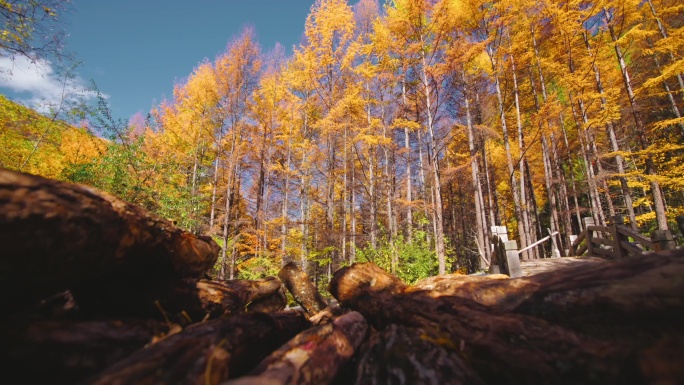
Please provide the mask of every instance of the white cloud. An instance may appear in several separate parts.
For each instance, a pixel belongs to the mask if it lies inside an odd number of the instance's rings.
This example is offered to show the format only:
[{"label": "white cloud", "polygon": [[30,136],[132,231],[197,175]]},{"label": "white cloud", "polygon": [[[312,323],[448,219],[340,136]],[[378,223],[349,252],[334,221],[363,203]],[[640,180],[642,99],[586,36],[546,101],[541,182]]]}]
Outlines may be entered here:
[{"label": "white cloud", "polygon": [[44,113],[81,98],[88,100],[96,98],[96,94],[92,90],[88,90],[84,80],[77,76],[68,77],[57,72],[49,61],[41,59],[34,62],[24,56],[16,56],[13,60],[0,52],[0,88],[5,88],[18,95],[19,101]]}]

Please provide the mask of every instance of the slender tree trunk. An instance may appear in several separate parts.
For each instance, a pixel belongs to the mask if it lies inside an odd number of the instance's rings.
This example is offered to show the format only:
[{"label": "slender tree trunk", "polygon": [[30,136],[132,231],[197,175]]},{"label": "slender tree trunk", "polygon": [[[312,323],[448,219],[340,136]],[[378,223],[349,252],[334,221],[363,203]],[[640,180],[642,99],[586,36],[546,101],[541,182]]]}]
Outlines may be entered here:
[{"label": "slender tree trunk", "polygon": [[[612,21],[605,8],[603,10],[606,24],[608,24],[610,35],[614,45],[614,49],[619,63],[633,118],[635,122],[637,139],[640,145],[642,150],[646,151],[650,145],[645,130],[638,108],[632,86],[629,72],[626,66],[623,54],[613,27]],[[655,206],[656,220],[659,230],[668,230],[664,198],[659,183],[652,179],[650,182],[654,206]],[[646,167],[645,174],[652,175],[656,174],[656,169],[651,155],[646,155]]]},{"label": "slender tree trunk", "polygon": [[302,239],[300,262],[302,270],[307,271],[308,267],[308,229],[307,222],[308,214],[308,198],[307,200],[308,193],[306,175],[302,175],[300,183],[300,231]]},{"label": "slender tree trunk", "polygon": [[[310,172],[309,167],[309,162],[307,154],[305,152],[302,158],[301,166],[302,174],[300,180],[300,231],[302,239],[300,259],[301,268],[304,272],[308,272],[308,252],[309,238],[307,222],[308,218],[308,196],[309,192],[308,185],[308,177]],[[306,135],[308,128],[308,113],[305,111],[304,124],[303,129],[306,137]]]},{"label": "slender tree trunk", "polygon": [[[580,233],[583,229],[581,218],[581,209],[579,203],[576,182],[574,176],[573,170],[570,170],[571,193],[572,193],[576,219],[578,224],[579,229]],[[565,126],[564,118],[562,112],[559,116],[560,125],[562,129],[561,132],[563,135],[564,143],[566,152],[569,158],[570,150],[569,143]],[[556,163],[560,165],[560,162]],[[574,116],[574,109],[573,114]]]},{"label": "slender tree trunk", "polygon": [[351,174],[350,205],[351,229],[351,237],[350,254],[349,259],[351,264],[355,262],[356,240],[357,229],[356,210],[356,197],[355,190],[356,180],[355,182],[356,174],[356,170],[353,161],[350,166],[351,170]]},{"label": "slender tree trunk", "polygon": [[466,76],[465,71],[462,71],[463,85],[463,97],[466,113],[466,123],[468,138],[468,142],[470,154],[471,172],[472,181],[474,189],[474,196],[476,219],[477,231],[476,236],[478,244],[483,248],[484,255],[480,255],[480,269],[484,269],[488,268],[491,261],[488,245],[489,241],[486,237],[486,219],[484,213],[483,197],[479,177],[479,173],[477,157],[477,150],[475,146],[475,139],[470,110],[468,83]]},{"label": "slender tree trunk", "polygon": [[[524,165],[526,161],[525,152],[525,146],[519,101],[519,94],[514,56],[509,54],[511,62],[511,69],[513,81],[514,97],[518,138],[520,157],[518,161],[520,184],[519,190],[521,199],[520,204],[520,211],[522,215],[522,221],[524,225],[526,241],[526,245],[535,243],[533,227],[532,228],[528,209],[528,205],[523,203],[527,201],[525,174]],[[535,250],[532,249],[522,253],[523,258],[528,259],[536,258]]]},{"label": "slender tree trunk", "polygon": [[290,173],[290,138],[288,137],[287,143],[285,171],[284,176],[283,199],[281,211],[282,220],[281,227],[281,267],[285,265],[286,263],[291,262],[289,256],[287,255],[288,219],[290,179],[289,171]]},{"label": "slender tree trunk", "polygon": [[345,125],[343,136],[343,191],[342,204],[343,208],[342,225],[342,253],[341,258],[343,261],[347,261],[347,236],[348,238],[347,230],[347,216],[348,194],[348,165],[349,161],[348,156],[348,126]]},{"label": "slender tree trunk", "polygon": [[189,232],[193,232],[195,229],[196,211],[196,201],[197,179],[199,159],[200,136],[198,132],[194,151],[193,160],[193,164],[191,180],[190,201],[189,213],[190,219],[189,228]]},{"label": "slender tree trunk", "polygon": [[[490,183],[490,178],[489,165],[486,148],[486,140],[481,131],[477,138],[478,138],[481,151],[481,156],[482,164],[485,174],[485,181],[487,192],[487,207],[489,219],[489,226],[487,226],[487,220],[484,221],[484,228],[485,228],[487,244],[489,244],[489,240],[491,237],[491,226],[497,226],[500,222],[497,205],[496,195],[492,193],[492,187],[493,183]],[[478,124],[482,124],[481,108],[479,96],[479,91],[474,90],[476,107],[475,122]],[[490,252],[491,248],[488,248],[488,252]]]},{"label": "slender tree trunk", "polygon": [[[237,257],[237,243],[241,234],[236,230],[234,242],[232,244],[231,259],[229,280],[230,279],[232,280],[236,278],[235,276]],[[235,170],[235,185],[233,188],[233,197],[239,195],[240,187],[241,183],[240,170],[239,164],[236,163]],[[235,209],[235,217],[233,218],[233,222],[236,223],[238,219],[239,212]]]},{"label": "slender tree trunk", "polygon": [[[550,213],[549,219],[551,231],[559,231],[559,222],[556,198],[556,190],[553,182],[554,178],[553,168],[551,163],[547,132],[542,132],[541,145],[542,143],[542,160],[544,168],[544,179]],[[544,83],[544,79],[536,48],[536,42],[533,35],[533,41],[535,49],[535,53],[542,91],[542,100],[545,104],[547,100],[546,90]],[[540,114],[540,108],[532,70],[530,67],[530,78],[531,86],[536,112]],[[551,131],[551,124],[546,120],[548,131]],[[539,130],[544,130],[541,122]]]},{"label": "slender tree trunk", "polygon": [[[620,155],[616,155],[615,159],[617,170],[619,174],[618,179],[620,182],[623,199],[630,221],[630,226],[635,230],[637,229],[632,197],[625,176],[624,177],[625,171],[623,157]],[[602,111],[606,111],[607,102],[604,95],[604,91],[599,71],[597,66],[594,64],[592,65],[596,83],[597,90],[600,94],[601,106]],[[611,151],[616,152],[620,151],[615,132],[613,123],[609,121],[606,124],[606,129],[611,145]],[[591,48],[586,31],[584,34],[584,38],[587,49],[591,56]]]},{"label": "slender tree trunk", "polygon": [[606,199],[606,203],[608,208],[609,216],[615,216],[615,209],[613,204],[609,186],[607,182],[608,175],[604,172],[601,160],[601,156],[598,150],[596,143],[596,138],[592,132],[587,130],[588,143],[590,143],[591,156],[595,163],[596,164],[598,180],[599,180],[604,191],[604,195]]},{"label": "slender tree trunk", "polygon": [[[405,197],[407,205],[406,212],[406,230],[407,238],[410,242],[412,238],[413,227],[412,202],[412,170],[411,165],[412,161],[410,141],[410,134],[409,130],[406,126],[404,129],[404,142],[406,162],[406,195]],[[406,89],[405,80],[402,78],[402,98],[404,109],[404,118],[407,119],[407,112]]]},{"label": "slender tree trunk", "polygon": [[326,246],[335,246],[334,233],[334,199],[335,177],[335,151],[332,134],[328,132],[327,136],[328,158],[327,182],[326,205],[326,228],[327,232],[326,237]]},{"label": "slender tree trunk", "polygon": [[577,101],[580,111],[581,118],[578,118],[574,105],[574,96],[570,96],[573,111],[573,115],[578,132],[578,138],[580,143],[581,153],[583,159],[586,172],[589,189],[589,197],[592,209],[591,211],[592,217],[597,225],[601,225],[605,224],[605,217],[597,186],[597,182],[593,166],[589,157],[590,151],[587,143],[589,141],[587,133],[584,127],[588,126],[588,119],[582,98]]},{"label": "slender tree trunk", "polygon": [[[227,250],[229,231],[230,219],[231,203],[233,188],[233,180],[236,174],[237,166],[237,137],[236,128],[233,127],[232,132],[230,153],[228,163],[226,167],[227,170],[226,175],[226,196],[225,211],[223,227],[222,242],[221,267],[220,278],[225,279],[226,273],[225,271],[227,259]],[[231,276],[234,274],[231,270]]]},{"label": "slender tree trunk", "polygon": [[216,204],[216,200],[219,170],[220,157],[219,155],[220,151],[217,151],[217,155],[214,164],[214,172],[212,184],[212,196],[211,201],[210,216],[209,229],[210,233],[213,233],[213,229],[215,222]]},{"label": "slender tree trunk", "polygon": [[418,190],[419,198],[425,199],[426,193],[426,188],[425,167],[423,145],[421,130],[417,130],[417,144],[419,152],[419,186]]},{"label": "slender tree trunk", "polygon": [[[383,145],[384,165],[385,182],[387,191],[386,197],[387,211],[387,218],[389,230],[389,243],[391,248],[392,258],[392,271],[395,272],[398,265],[398,256],[395,244],[397,236],[397,226],[393,203],[395,190],[393,175],[390,173],[392,169],[390,164],[392,160],[390,156],[389,144]],[[381,99],[381,119],[383,126],[383,137],[386,141],[386,143],[390,143],[393,141],[388,140],[385,105],[382,96]]]},{"label": "slender tree trunk", "polygon": [[446,266],[443,219],[443,207],[441,193],[441,186],[439,166],[439,151],[435,132],[431,99],[431,94],[429,80],[427,76],[427,70],[426,57],[421,50],[422,68],[421,74],[423,79],[426,108],[427,121],[429,137],[429,145],[428,150],[431,154],[432,161],[434,201],[435,223],[436,231],[435,235],[436,249],[439,267],[439,275],[446,274]]},{"label": "slender tree trunk", "polygon": [[[377,203],[376,180],[376,145],[369,145],[369,154],[368,158],[369,168],[369,186],[368,193],[369,191],[370,214],[370,241],[372,249],[377,249]],[[366,103],[366,115],[368,128],[369,132],[373,132],[372,125],[371,106],[369,102]],[[370,101],[370,87],[367,82],[365,86],[368,97]]]},{"label": "slender tree trunk", "polygon": [[[549,133],[552,132],[552,123],[547,118],[546,122],[549,131],[542,134],[542,151],[545,174],[545,181],[551,212],[551,230],[555,231],[559,230],[559,219],[556,201],[555,190],[553,185],[554,175],[548,140]],[[536,65],[539,76],[539,80],[542,96],[542,101],[545,105],[548,101],[544,73],[542,67],[538,48],[535,35],[535,30],[531,26],[531,35],[535,57]],[[530,68],[530,80],[536,109],[539,114],[540,111],[532,68]]]},{"label": "slender tree trunk", "polygon": [[[528,198],[532,204],[531,203],[530,209],[531,213],[529,214],[530,218],[531,225],[530,232],[536,231],[532,240],[533,242],[537,242],[538,239],[542,238],[542,233],[543,235],[541,224],[539,218],[537,201],[533,186],[530,168],[528,162],[524,162],[524,169],[527,177],[526,180],[528,184],[527,189],[528,193]],[[537,253],[536,258],[540,258],[543,254],[543,245],[541,245],[535,248]],[[538,251],[542,249],[542,252]]]},{"label": "slender tree trunk", "polygon": [[[507,161],[508,169],[508,177],[513,195],[515,213],[521,249],[527,247],[528,243],[528,238],[523,217],[521,203],[521,197],[515,173],[514,163],[512,157],[505,114],[504,104],[499,79],[498,69],[495,60],[493,51],[490,46],[488,50],[491,62],[495,84],[495,89],[497,96],[499,115]],[[530,257],[524,256],[528,259]]]}]

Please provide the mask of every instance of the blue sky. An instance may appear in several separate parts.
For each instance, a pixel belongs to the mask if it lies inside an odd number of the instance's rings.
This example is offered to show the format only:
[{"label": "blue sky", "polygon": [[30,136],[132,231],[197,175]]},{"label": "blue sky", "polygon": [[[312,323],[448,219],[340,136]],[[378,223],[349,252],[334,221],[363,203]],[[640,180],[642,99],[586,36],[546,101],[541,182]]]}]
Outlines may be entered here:
[{"label": "blue sky", "polygon": [[[164,97],[171,98],[174,83],[187,77],[196,65],[205,58],[212,60],[225,49],[226,43],[241,31],[244,25],[254,26],[263,50],[268,51],[279,41],[291,54],[292,46],[298,44],[303,33],[305,21],[314,0],[115,0],[73,0],[73,10],[63,16],[64,26],[68,34],[68,47],[82,63],[77,69],[78,77],[67,86],[75,88],[93,79],[102,93],[106,94],[115,117],[127,119],[136,112],[146,113]],[[12,76],[4,75],[0,82],[0,91],[12,98],[28,104],[35,103],[41,98],[56,98],[64,85],[51,71],[50,63],[37,63],[41,74],[34,74],[37,70],[21,60],[10,63],[0,60],[0,69],[10,67]]]}]

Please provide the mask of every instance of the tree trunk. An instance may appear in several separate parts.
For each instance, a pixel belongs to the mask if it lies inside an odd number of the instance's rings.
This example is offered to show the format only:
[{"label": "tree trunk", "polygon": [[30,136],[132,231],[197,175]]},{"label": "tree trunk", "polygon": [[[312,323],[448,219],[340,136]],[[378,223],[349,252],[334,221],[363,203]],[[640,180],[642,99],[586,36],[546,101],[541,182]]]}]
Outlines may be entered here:
[{"label": "tree trunk", "polygon": [[480,269],[486,269],[492,260],[489,252],[489,240],[486,236],[486,217],[484,211],[484,205],[483,198],[479,176],[479,171],[477,157],[477,150],[475,147],[475,137],[472,125],[469,100],[468,87],[468,82],[464,71],[462,71],[464,101],[466,112],[466,125],[468,137],[468,142],[471,160],[471,174],[474,191],[474,197],[476,217],[477,238],[478,246],[483,247],[480,263]]},{"label": "tree trunk", "polygon": [[[618,178],[620,182],[624,203],[626,207],[628,215],[630,219],[630,225],[633,230],[637,230],[636,220],[631,193],[629,189],[625,175],[625,171],[623,157],[620,155],[616,155],[615,160],[617,168],[619,174]],[[595,63],[593,63],[592,67],[594,74],[597,90],[600,94],[601,106],[601,110],[605,111],[607,107],[607,102],[604,93],[603,85],[601,79],[599,70]],[[606,129],[611,145],[611,151],[616,152],[620,151],[615,132],[613,122],[610,121],[606,123]],[[584,36],[585,45],[591,56],[591,49],[587,33],[585,31]]]},{"label": "tree trunk", "polygon": [[281,234],[282,238],[281,243],[281,267],[290,262],[287,251],[288,225],[288,220],[289,216],[288,213],[289,207],[290,171],[291,149],[291,137],[292,133],[291,130],[287,140],[286,161],[284,175],[283,200],[281,210],[282,219],[281,230]]},{"label": "tree trunk", "polygon": [[[522,215],[522,220],[526,234],[527,242],[523,248],[529,244],[533,244],[536,240],[534,236],[533,228],[529,214],[528,205],[522,202],[527,202],[525,163],[526,161],[524,136],[521,117],[519,99],[519,95],[514,55],[510,54],[509,57],[511,61],[511,70],[513,81],[514,98],[516,115],[516,120],[518,137],[518,141],[520,157],[517,162],[519,171],[520,185],[519,189],[520,193],[520,211]],[[537,257],[535,249],[531,249],[522,253],[523,259],[532,259]]]},{"label": "tree trunk", "polygon": [[439,274],[445,274],[446,270],[445,242],[444,237],[443,212],[443,208],[441,192],[441,184],[439,166],[439,150],[434,126],[430,86],[427,76],[427,66],[424,52],[421,49],[422,69],[421,74],[424,87],[424,94],[426,103],[427,125],[429,136],[429,142],[428,151],[431,158],[433,177],[433,191],[435,223],[435,243],[438,262],[438,270]]},{"label": "tree trunk", "polygon": [[589,189],[589,196],[592,208],[592,212],[591,213],[597,225],[601,225],[605,224],[605,216],[598,191],[597,180],[591,160],[589,155],[590,151],[588,145],[589,140],[586,128],[588,124],[588,119],[583,101],[579,98],[578,103],[581,115],[581,122],[578,118],[574,107],[573,96],[570,95],[572,106],[573,114],[577,128],[581,151],[585,167]]},{"label": "tree trunk", "polygon": [[520,192],[518,187],[517,179],[515,175],[514,163],[512,158],[509,140],[502,93],[499,81],[497,65],[495,63],[494,54],[492,49],[488,48],[488,52],[494,73],[495,87],[497,96],[499,115],[507,161],[508,171],[508,177],[513,195],[514,207],[521,249],[527,247],[528,241],[527,229],[523,218]]},{"label": "tree trunk", "polygon": [[[406,232],[408,241],[412,239],[413,228],[412,207],[412,172],[411,163],[412,161],[409,128],[404,127],[404,143],[406,162],[406,197],[405,195],[406,203]],[[407,119],[407,108],[405,79],[402,79],[402,95],[404,110],[404,118]]]},{"label": "tree trunk", "polygon": [[212,194],[210,212],[209,233],[214,235],[214,230],[213,230],[215,222],[216,214],[216,197],[218,181],[219,169],[219,151],[217,151],[217,156],[214,162],[214,174],[212,180]]},{"label": "tree trunk", "polygon": [[[560,231],[560,226],[556,196],[556,189],[554,185],[554,169],[551,159],[551,149],[548,142],[549,133],[545,131],[542,135],[542,158],[544,167],[545,185],[547,192],[547,197],[550,210],[550,228],[551,232]],[[546,105],[548,98],[545,81],[544,74],[542,67],[535,35],[534,27],[531,27],[531,35],[535,56],[536,65],[539,76],[539,80],[542,96],[542,102]],[[532,91],[535,102],[535,107],[538,114],[541,110],[538,101],[532,68],[530,68],[530,79]],[[552,131],[552,125],[549,119],[545,120],[549,131]],[[564,232],[569,233],[570,228],[566,228]],[[558,170],[560,174],[563,171]]]},{"label": "tree trunk", "polygon": [[[577,192],[577,189],[574,176],[572,172],[570,174],[571,190],[573,198],[575,211],[576,220],[577,220],[580,232],[582,231],[582,227],[580,209]],[[565,124],[562,113],[559,115],[559,119],[565,147],[567,153],[570,154],[570,149],[566,131]],[[561,164],[558,161],[557,164]],[[569,209],[569,203],[568,205],[568,211]],[[561,174],[564,175],[564,173]],[[569,239],[568,242],[569,245]]]},{"label": "tree trunk", "polygon": [[[603,11],[606,24],[608,24],[610,35],[614,45],[614,49],[619,63],[624,84],[628,97],[632,114],[636,127],[636,136],[642,150],[647,151],[650,144],[646,134],[644,125],[639,112],[632,86],[629,72],[626,65],[618,40],[613,27],[612,20],[604,7]],[[650,182],[654,206],[655,206],[656,220],[659,230],[668,230],[664,199],[662,193],[659,183],[652,179]],[[656,174],[655,165],[651,156],[646,154],[646,165],[645,174],[652,175]]]}]

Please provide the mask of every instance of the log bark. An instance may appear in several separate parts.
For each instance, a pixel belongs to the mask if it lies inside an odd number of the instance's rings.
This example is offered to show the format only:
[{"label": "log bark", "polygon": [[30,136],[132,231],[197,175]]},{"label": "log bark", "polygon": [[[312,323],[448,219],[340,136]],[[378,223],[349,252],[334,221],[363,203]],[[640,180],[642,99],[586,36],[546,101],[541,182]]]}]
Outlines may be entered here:
[{"label": "log bark", "polygon": [[310,325],[302,313],[290,311],[271,314],[252,313],[228,318],[221,318],[203,323],[196,324],[147,348],[140,350],[115,364],[85,383],[89,384],[199,384],[204,385],[217,384],[227,379],[241,375],[253,368],[264,357]]},{"label": "log bark", "polygon": [[4,245],[0,257],[0,292],[13,294],[0,296],[0,305],[5,306],[29,299],[44,297],[88,279],[102,279],[116,275],[127,276],[171,276],[176,278],[199,277],[215,263],[220,248],[210,237],[199,237],[175,227],[171,222],[104,192],[86,186],[62,182],[0,168],[0,244]]},{"label": "log bark", "polygon": [[107,282],[97,285],[89,284],[74,290],[74,297],[82,313],[104,316],[128,316],[160,318],[164,315],[178,323],[186,324],[216,317],[232,315],[244,312],[273,312],[282,310],[286,305],[286,298],[280,281],[275,276],[263,279],[251,280],[213,281],[188,279],[169,282],[165,281],[144,280],[139,282],[119,281]]},{"label": "log bark", "polygon": [[[342,304],[360,312],[377,328],[382,329],[393,323],[425,330],[444,342],[444,347],[458,352],[487,383],[553,383],[557,384],[643,382],[647,375],[638,368],[637,359],[642,353],[646,339],[632,339],[632,335],[623,335],[621,340],[605,340],[589,337],[581,333],[526,314],[505,313],[500,309],[484,306],[467,298],[455,296],[431,296],[429,291],[410,291],[403,283],[372,264],[356,264],[338,271],[331,282],[330,291]],[[681,337],[681,324],[675,317],[666,333]],[[663,331],[647,323],[641,323],[641,328],[652,335]],[[577,283],[577,288],[598,283],[594,279]],[[664,308],[669,308],[669,302],[676,301],[672,292],[670,297],[662,303]],[[656,257],[655,266],[662,265],[668,256]],[[684,358],[684,350],[675,351],[675,357]],[[640,283],[657,286],[650,278]],[[560,286],[564,279],[560,276],[555,283]],[[490,282],[492,283],[513,282],[518,280]],[[644,267],[645,261],[634,266]],[[670,277],[671,282],[678,279]]]},{"label": "log bark", "polygon": [[376,333],[372,336],[369,346],[362,355],[357,370],[355,384],[360,385],[378,385],[393,384],[400,385],[423,384],[475,384],[480,384],[484,383],[464,359],[455,352],[442,348],[443,342],[432,336],[423,329],[405,327],[392,324],[386,327],[384,331]]},{"label": "log bark", "polygon": [[0,333],[0,360],[3,368],[3,375],[7,378],[21,379],[22,384],[71,384],[78,383],[120,360],[168,332],[169,328],[167,324],[158,321],[129,319],[125,320],[91,321],[56,320],[40,321],[13,325],[3,324]]},{"label": "log bark", "polygon": [[356,312],[350,312],[334,320],[333,322],[304,331],[267,357],[246,376],[224,383],[224,385],[275,384],[304,384],[321,385],[331,383],[340,370],[352,357],[367,335],[368,326],[362,315]]},{"label": "log bark", "polygon": [[492,280],[506,280],[510,278],[508,275],[502,274],[493,274],[477,276],[473,276],[458,274],[448,274],[425,278],[417,282],[411,286],[411,290],[432,290],[444,293],[459,292],[461,287],[465,285],[474,286]]},{"label": "log bark", "polygon": [[499,311],[526,314],[587,333],[605,338],[614,335],[618,337],[631,334],[658,333],[657,324],[667,328],[667,324],[674,325],[676,320],[684,321],[684,281],[678,278],[684,276],[684,250],[662,252],[639,258],[632,258],[619,261],[606,261],[577,265],[560,270],[509,280],[498,280],[472,281],[473,277],[446,276],[429,278],[437,283],[431,286],[417,284],[406,291],[434,290],[425,292],[429,297],[452,296],[466,298]]},{"label": "log bark", "polygon": [[328,305],[311,281],[308,275],[294,263],[290,262],[283,266],[279,272],[278,276],[293,296],[295,300],[306,312],[310,317],[325,309]]}]

